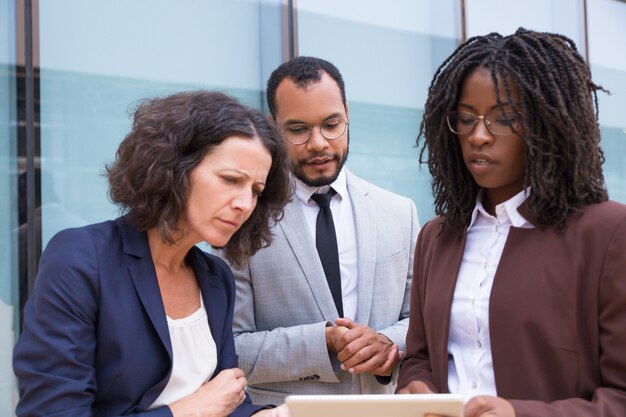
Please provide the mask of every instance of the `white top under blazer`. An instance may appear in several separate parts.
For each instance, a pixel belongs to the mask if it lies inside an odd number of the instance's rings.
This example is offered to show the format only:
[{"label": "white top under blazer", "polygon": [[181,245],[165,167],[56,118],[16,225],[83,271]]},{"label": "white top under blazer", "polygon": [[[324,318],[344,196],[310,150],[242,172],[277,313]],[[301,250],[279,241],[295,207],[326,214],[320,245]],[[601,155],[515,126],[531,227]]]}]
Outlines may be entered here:
[{"label": "white top under blazer", "polygon": [[170,404],[193,393],[211,377],[217,367],[217,354],[216,345],[209,328],[208,319],[201,295],[200,296],[200,308],[190,315],[180,319],[174,319],[167,317],[168,326],[173,354],[173,363],[172,372],[167,385],[149,409]]}]

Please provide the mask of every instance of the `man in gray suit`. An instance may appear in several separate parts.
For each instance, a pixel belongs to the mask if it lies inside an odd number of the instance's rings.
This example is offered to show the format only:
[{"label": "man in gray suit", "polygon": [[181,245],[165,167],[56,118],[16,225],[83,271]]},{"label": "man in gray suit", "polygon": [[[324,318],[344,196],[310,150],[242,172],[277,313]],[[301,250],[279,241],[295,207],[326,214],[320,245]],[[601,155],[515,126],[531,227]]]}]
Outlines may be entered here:
[{"label": "man in gray suit", "polygon": [[[408,321],[413,252],[419,226],[415,206],[412,201],[377,187],[357,177],[344,167],[348,153],[349,131],[349,115],[342,76],[332,63],[317,58],[299,57],[277,68],[268,80],[267,96],[271,114],[283,134],[290,158],[295,182],[293,200],[285,209],[285,217],[273,228],[274,240],[270,246],[259,251],[243,268],[235,270],[237,294],[233,327],[239,364],[247,376],[250,395],[255,403],[281,403],[288,394],[393,393],[398,366],[405,343]],[[319,230],[323,202],[317,205],[316,194],[328,193],[329,204],[325,229]]]}]

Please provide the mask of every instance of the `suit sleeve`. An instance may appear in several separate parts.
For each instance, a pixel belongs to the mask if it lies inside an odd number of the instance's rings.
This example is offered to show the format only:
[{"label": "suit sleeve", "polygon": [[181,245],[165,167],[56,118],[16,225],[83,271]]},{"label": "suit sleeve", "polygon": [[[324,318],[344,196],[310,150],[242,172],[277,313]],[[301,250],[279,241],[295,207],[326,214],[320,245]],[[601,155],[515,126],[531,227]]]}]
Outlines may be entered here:
[{"label": "suit sleeve", "polygon": [[[324,382],[339,382],[333,367],[332,355],[328,351],[326,345],[325,329],[329,323],[325,321],[314,323],[278,328],[267,331],[260,331],[256,327],[253,286],[249,266],[234,270],[236,285],[236,297],[233,329],[240,368],[244,371],[250,384],[286,381],[296,381],[308,378]],[[281,300],[273,300],[278,309]]]},{"label": "suit sleeve", "polygon": [[[219,362],[215,374],[216,376],[221,370],[239,367],[237,354],[236,355],[232,329],[235,297],[235,288],[233,278],[229,268],[224,264],[224,270],[222,274],[227,282],[228,294],[228,309],[223,329],[221,341],[223,341],[219,352]],[[250,397],[246,391],[246,397],[243,403],[236,408],[231,415],[233,417],[248,417],[263,408],[265,406],[252,404]]]},{"label": "suit sleeve", "polygon": [[420,233],[416,243],[413,268],[413,275],[414,281],[411,289],[409,323],[406,339],[406,354],[400,369],[397,387],[396,391],[403,388],[411,382],[415,380],[420,380],[427,384],[433,392],[438,392],[432,379],[431,368],[422,308],[424,295],[421,291],[426,287],[423,284],[425,278],[420,273],[422,261],[423,262],[421,249],[423,244],[428,226],[433,226],[428,223]]},{"label": "suit sleeve", "polygon": [[408,209],[410,213],[407,217],[410,219],[409,226],[410,231],[407,235],[409,251],[409,260],[405,280],[405,288],[403,301],[400,315],[396,323],[383,329],[377,331],[389,338],[392,342],[397,344],[400,351],[406,352],[406,341],[407,331],[409,324],[410,299],[413,276],[414,254],[416,242],[420,227],[415,205],[410,199]]},{"label": "suit sleeve", "polygon": [[[95,364],[96,340],[96,323],[98,311],[98,273],[99,269],[97,251],[92,239],[84,229],[71,229],[59,233],[50,241],[42,256],[34,290],[25,308],[23,331],[14,349],[13,366],[18,380],[20,397],[16,410],[17,417],[45,415],[59,417],[66,416],[79,417],[94,416],[93,404],[97,390]],[[161,407],[142,414],[146,416],[161,417],[172,416],[168,407]]]},{"label": "suit sleeve", "polygon": [[[413,275],[414,254],[417,237],[420,229],[419,222],[415,205],[412,200],[409,200],[409,215],[410,223],[408,236],[409,258],[408,267],[406,273],[404,296],[400,315],[396,323],[383,329],[379,329],[378,332],[384,335],[398,346],[399,351],[406,352],[406,340],[409,323],[410,300]],[[385,385],[396,379],[397,381],[399,365],[389,377],[375,376],[378,382]]]},{"label": "suit sleeve", "polygon": [[510,400],[518,417],[583,417],[588,416],[613,417],[623,417],[626,413],[626,249],[626,218],[617,226],[605,253],[598,297],[599,304],[598,321],[600,338],[599,355],[599,365],[601,386],[594,391],[590,401],[580,398],[573,398],[547,403],[536,401]]}]

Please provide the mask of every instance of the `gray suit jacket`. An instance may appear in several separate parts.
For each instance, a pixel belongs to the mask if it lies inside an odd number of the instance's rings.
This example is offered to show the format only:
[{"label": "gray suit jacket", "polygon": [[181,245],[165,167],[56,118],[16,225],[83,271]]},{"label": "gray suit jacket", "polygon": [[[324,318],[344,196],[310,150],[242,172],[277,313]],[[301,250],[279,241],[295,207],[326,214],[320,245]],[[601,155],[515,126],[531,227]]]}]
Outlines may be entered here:
[{"label": "gray suit jacket", "polygon": [[[304,219],[301,207],[295,199],[286,207],[284,219],[274,228],[274,240],[270,246],[259,251],[242,270],[235,270],[236,298],[233,328],[239,364],[248,378],[250,395],[255,403],[282,403],[284,397],[290,394],[350,394],[353,376],[340,370],[336,355],[327,351],[325,340],[325,327],[338,316],[315,246]],[[358,266],[358,309],[356,321],[372,328],[385,335],[404,351],[408,323],[409,299],[412,276],[412,259],[419,226],[415,206],[411,200],[397,195],[366,182],[346,170],[348,191],[353,207],[357,240]],[[396,382],[383,386],[372,374],[361,374],[361,388],[363,393],[392,393]]]}]

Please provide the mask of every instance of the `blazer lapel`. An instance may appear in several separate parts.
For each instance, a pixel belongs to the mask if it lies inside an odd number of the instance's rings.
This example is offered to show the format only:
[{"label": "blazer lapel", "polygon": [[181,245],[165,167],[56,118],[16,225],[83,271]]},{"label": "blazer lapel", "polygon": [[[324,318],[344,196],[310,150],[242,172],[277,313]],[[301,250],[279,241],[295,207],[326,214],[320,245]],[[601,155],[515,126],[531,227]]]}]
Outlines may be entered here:
[{"label": "blazer lapel", "polygon": [[227,294],[221,280],[214,274],[208,268],[197,248],[193,248],[190,255],[193,267],[201,292],[212,336],[219,352],[221,346],[227,311]]},{"label": "blazer lapel", "polygon": [[[413,285],[420,285],[424,280],[427,284],[422,287],[424,308],[428,311],[423,314],[428,318],[438,318],[424,325],[428,328],[433,328],[431,333],[434,347],[433,356],[430,361],[431,365],[434,369],[433,373],[442,376],[442,381],[435,381],[436,385],[442,389],[448,389],[448,358],[447,351],[451,318],[451,308],[459,272],[463,257],[467,235],[466,230],[462,235],[450,232],[437,236],[436,240],[441,240],[437,245],[438,251],[431,257],[431,261],[427,266],[427,272],[430,277],[438,277],[438,279],[430,279],[421,276],[419,282],[415,282],[415,275]],[[437,302],[429,301],[429,297]],[[427,273],[423,269],[420,273]]]},{"label": "blazer lapel", "polygon": [[375,206],[369,201],[367,190],[363,188],[349,171],[346,171],[348,192],[351,200],[356,232],[358,268],[358,282],[357,286],[358,296],[357,315],[356,320],[358,323],[368,325],[373,299],[373,291],[376,255],[376,243]]},{"label": "blazer lapel", "polygon": [[117,220],[118,226],[120,230],[123,243],[123,252],[135,258],[129,262],[128,269],[139,298],[148,316],[171,360],[172,358],[172,351],[166,317],[154,266],[151,256],[146,234],[138,230],[122,219]]},{"label": "blazer lapel", "polygon": [[334,320],[339,316],[331,294],[314,242],[308,231],[308,227],[305,221],[303,212],[295,196],[292,202],[288,204],[285,208],[284,216],[279,225],[289,243],[307,281],[323,317],[327,320]]}]

